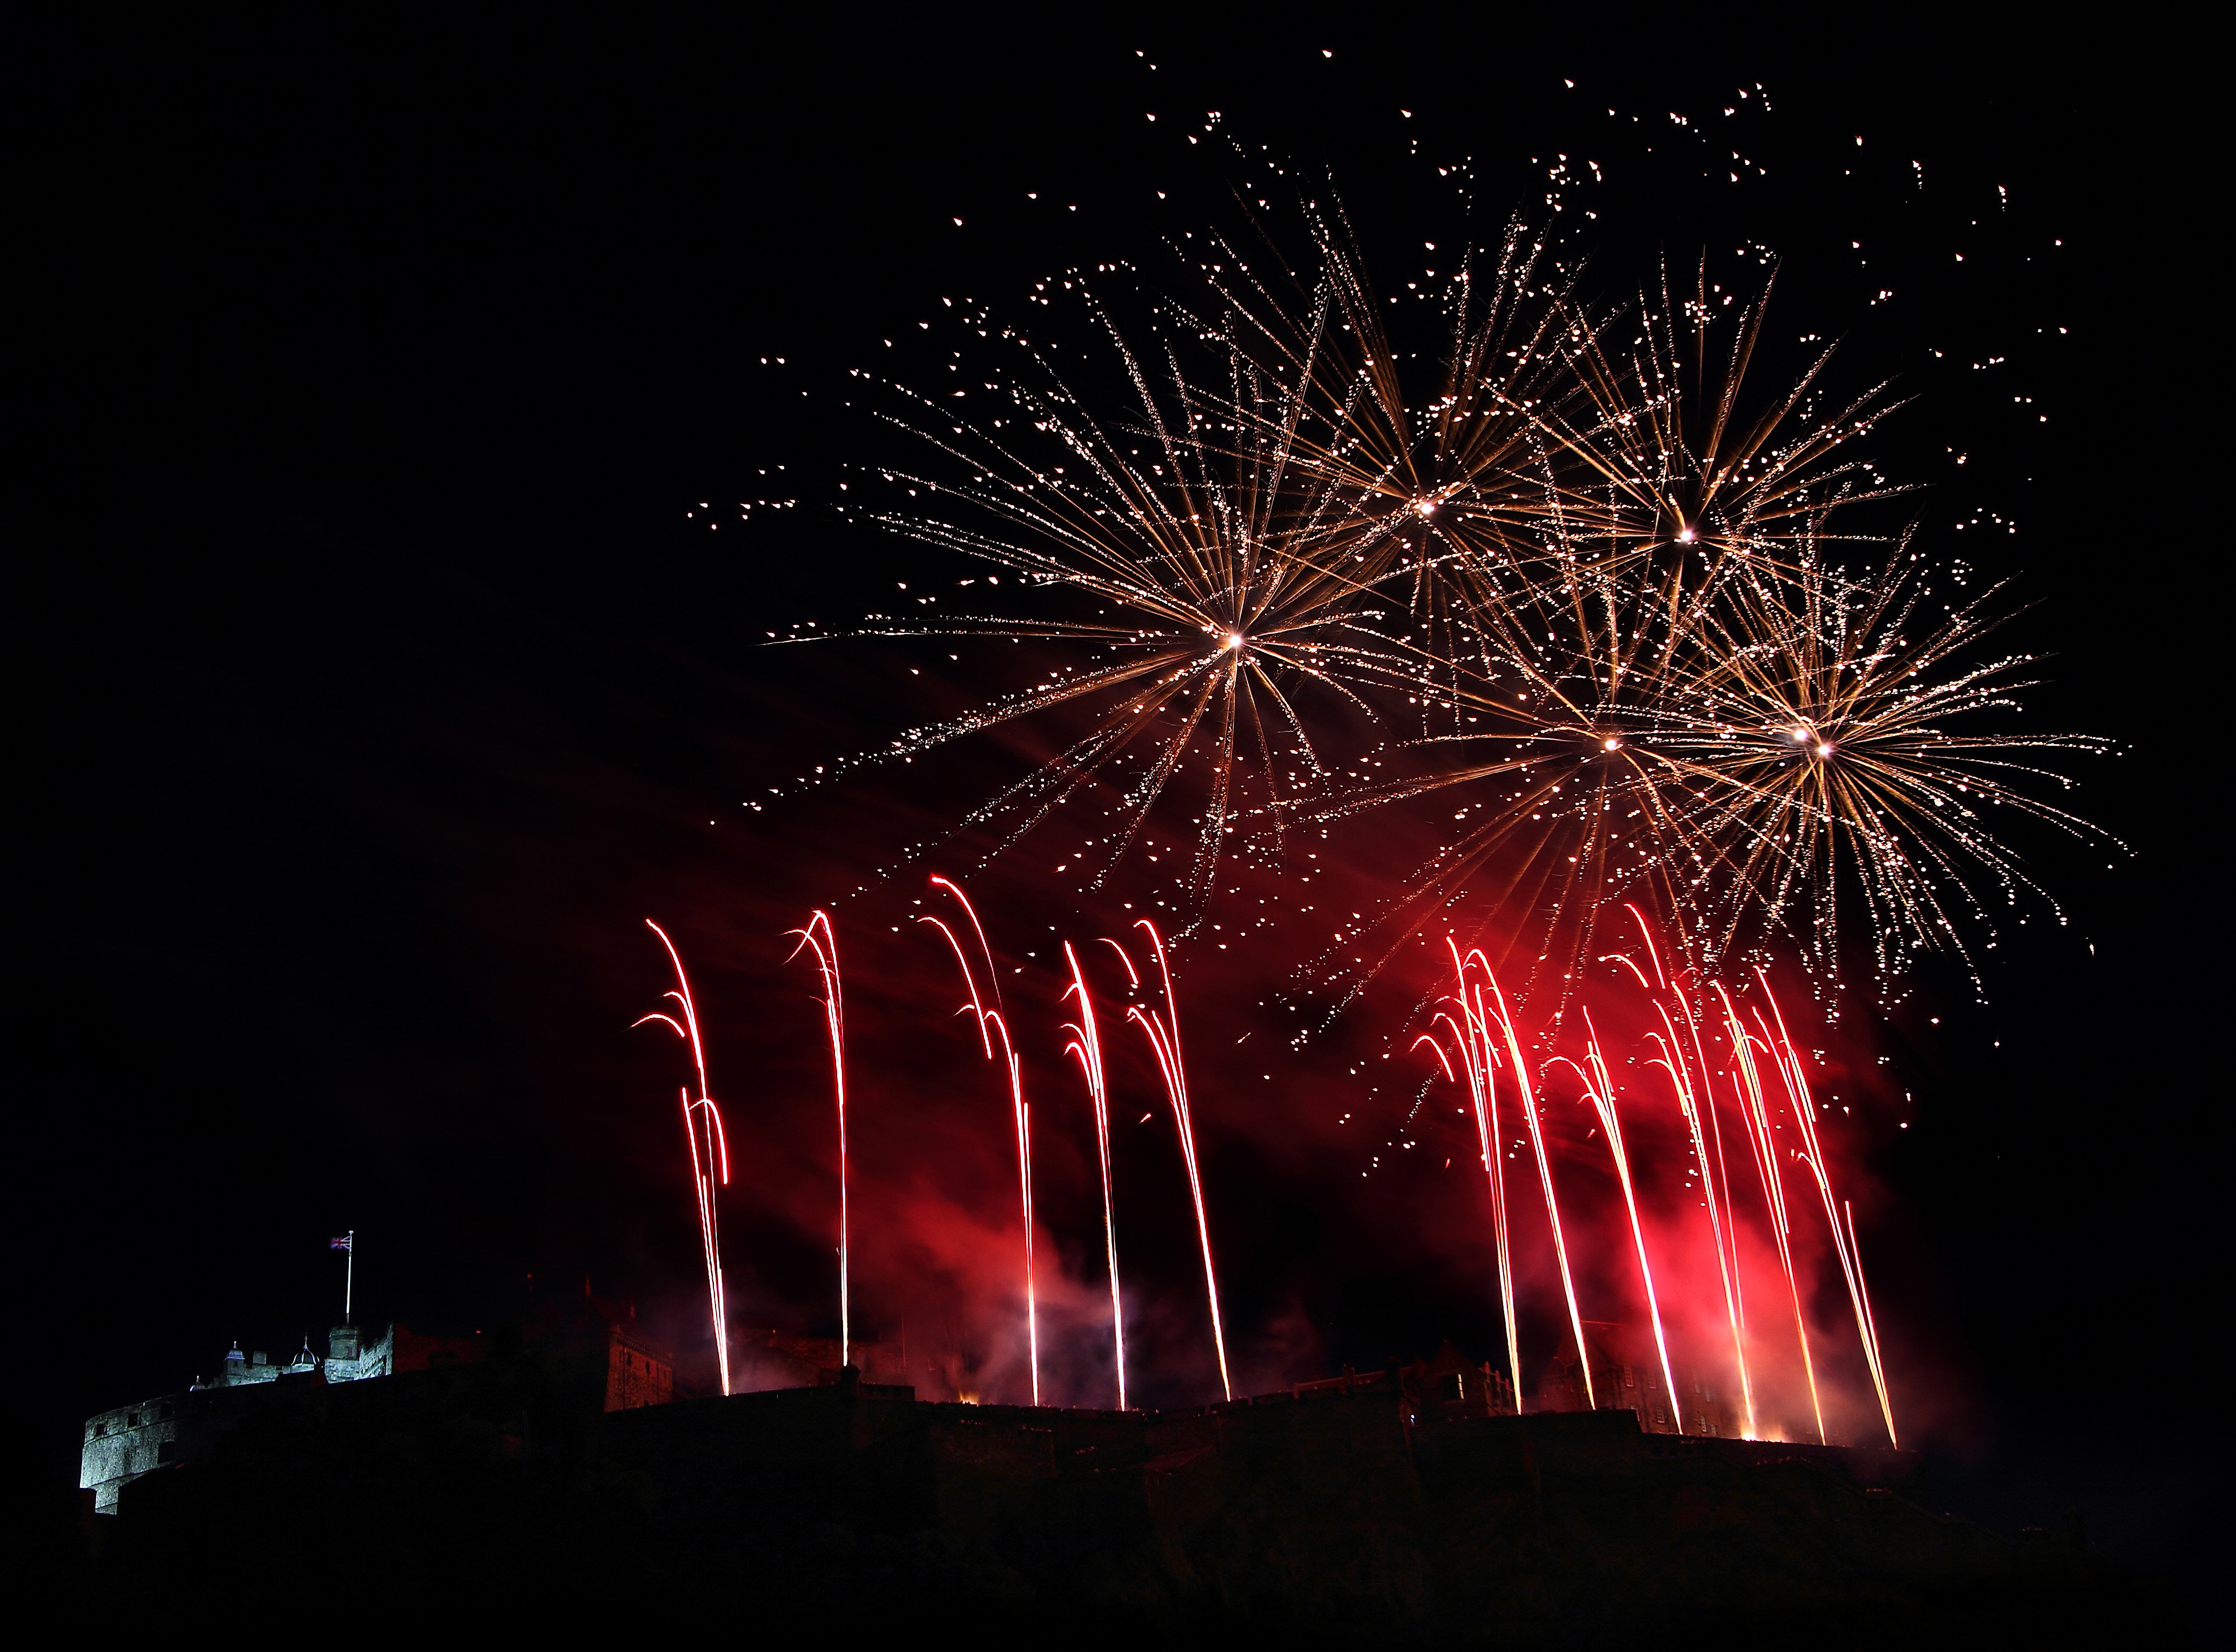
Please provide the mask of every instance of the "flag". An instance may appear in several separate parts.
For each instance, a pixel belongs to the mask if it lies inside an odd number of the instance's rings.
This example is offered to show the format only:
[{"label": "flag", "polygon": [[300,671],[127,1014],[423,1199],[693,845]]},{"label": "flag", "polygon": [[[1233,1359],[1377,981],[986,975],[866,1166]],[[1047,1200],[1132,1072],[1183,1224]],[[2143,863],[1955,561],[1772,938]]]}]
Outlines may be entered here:
[{"label": "flag", "polygon": [[348,1252],[352,1250],[353,1234],[331,1238],[330,1242],[330,1249]]}]

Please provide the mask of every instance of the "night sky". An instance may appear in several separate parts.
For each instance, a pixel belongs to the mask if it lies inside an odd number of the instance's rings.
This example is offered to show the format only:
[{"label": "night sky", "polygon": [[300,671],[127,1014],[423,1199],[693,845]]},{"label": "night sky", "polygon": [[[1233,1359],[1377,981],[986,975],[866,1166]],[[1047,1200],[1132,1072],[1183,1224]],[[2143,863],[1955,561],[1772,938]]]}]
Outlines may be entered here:
[{"label": "night sky", "polygon": [[[845,374],[954,296],[1012,307],[1051,269],[1135,258],[1216,207],[1236,143],[1334,180],[1373,258],[1540,212],[1554,155],[1602,161],[1587,240],[1610,289],[1747,244],[1781,255],[1776,334],[1842,336],[1844,373],[1910,399],[1876,444],[1930,543],[2010,581],[2016,642],[2049,657],[2024,723],[2111,735],[2122,755],[2074,761],[2075,803],[2133,855],[2022,842],[2071,918],[2006,927],[1982,979],[1929,964],[1889,1013],[1852,990],[1833,1062],[1882,1128],[1856,1138],[1888,1359],[1946,1505],[2009,1529],[2085,1508],[2097,1542],[2162,1570],[2196,1541],[2199,1375],[2225,1291],[2218,1123],[2222,833],[2204,816],[2204,674],[2226,649],[2205,394],[2223,366],[2183,83],[2150,39],[1954,37],[1928,26],[1503,30],[1403,14],[1199,31],[1009,36],[985,26],[560,23],[530,11],[226,30],[149,14],[8,27],[10,636],[14,836],[8,955],[12,1449],[73,1476],[82,1418],[208,1375],[233,1339],[282,1355],[338,1317],[337,1233],[358,1232],[360,1319],[487,1329],[539,1287],[628,1298],[693,1361],[705,1319],[669,1048],[628,1027],[668,984],[643,917],[668,924],[690,959],[740,1167],[722,1214],[735,1324],[832,1334],[827,1079],[817,1015],[781,931],[841,899],[855,1042],[857,1333],[983,1347],[1011,1267],[1006,1122],[911,906],[937,858],[882,885],[871,874],[1033,754],[1023,736],[782,800],[768,789],[1012,680],[1009,661],[896,643],[758,647],[798,621],[842,629],[904,581],[955,583],[949,562],[832,516],[840,464],[891,450],[844,398]],[[1240,1389],[1494,1340],[1471,1207],[1427,1162],[1359,1174],[1413,1092],[1344,1085],[1397,1038],[1414,994],[1371,996],[1329,1042],[1294,1055],[1270,999],[1291,961],[1240,944],[1181,966]],[[1084,1348],[1101,1280],[1083,1100],[1057,1057],[1055,949],[1117,915],[1054,887],[1031,845],[977,885],[1018,1000],[1062,1272],[1054,1322]],[[1182,1183],[1146,1100],[1118,1110],[1121,1237],[1142,1317],[1136,1391],[1151,1405],[1207,1398]],[[1465,155],[1476,168],[1471,219],[1434,165]],[[1126,1096],[1151,1096],[1129,1046]]]}]

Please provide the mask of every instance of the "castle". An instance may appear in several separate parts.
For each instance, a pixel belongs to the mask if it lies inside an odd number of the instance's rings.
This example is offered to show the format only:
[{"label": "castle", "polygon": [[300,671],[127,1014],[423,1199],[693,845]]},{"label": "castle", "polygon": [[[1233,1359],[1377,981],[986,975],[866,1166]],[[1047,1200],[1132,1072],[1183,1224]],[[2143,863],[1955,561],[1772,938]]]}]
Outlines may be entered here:
[{"label": "castle", "polygon": [[[307,1336],[297,1355],[282,1366],[261,1350],[244,1353],[236,1339],[210,1381],[198,1379],[185,1390],[98,1413],[87,1420],[81,1459],[81,1490],[92,1491],[95,1514],[115,1515],[124,1485],[161,1467],[211,1459],[222,1439],[270,1403],[307,1386],[362,1382],[480,1361],[492,1341],[478,1332],[464,1336],[422,1333],[398,1321],[371,1339],[351,1322],[331,1328],[324,1358],[312,1352]],[[674,1397],[674,1352],[636,1327],[634,1305],[591,1295],[587,1280],[580,1301],[534,1303],[523,1325],[524,1336],[562,1355],[602,1388],[602,1410],[619,1411],[665,1403]]]}]

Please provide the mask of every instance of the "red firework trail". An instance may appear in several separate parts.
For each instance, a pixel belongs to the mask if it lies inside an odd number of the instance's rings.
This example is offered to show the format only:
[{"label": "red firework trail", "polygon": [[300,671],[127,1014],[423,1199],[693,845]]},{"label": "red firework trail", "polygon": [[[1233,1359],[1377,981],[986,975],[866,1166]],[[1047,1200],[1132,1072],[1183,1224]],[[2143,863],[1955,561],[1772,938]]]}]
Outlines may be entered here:
[{"label": "red firework trail", "polygon": [[1034,1226],[1031,1185],[1029,1111],[1023,1095],[1020,1064],[1001,1010],[998,974],[976,911],[960,886],[936,873],[931,884],[950,893],[962,905],[975,931],[996,1007],[987,1009],[981,997],[970,963],[951,928],[938,918],[923,915],[917,921],[934,925],[948,941],[962,971],[970,1002],[965,1007],[973,1016],[986,1059],[995,1059],[993,1033],[998,1031],[1009,1086],[1015,1140],[1017,1150],[1024,1236],[1024,1279],[1033,1405],[1041,1404],[1037,1351],[1036,1309],[1034,1279]]},{"label": "red firework trail", "polygon": [[1633,1182],[1615,1101],[1615,1086],[1603,1059],[1588,1010],[1583,1013],[1588,1034],[1584,1065],[1561,1057],[1562,1063],[1577,1073],[1598,1115],[1624,1195],[1650,1318],[1673,1416],[1680,1434],[1683,1430],[1677,1391],[1670,1367],[1666,1339],[1636,1205]]},{"label": "red firework trail", "polygon": [[633,1027],[657,1021],[670,1027],[689,1047],[699,1085],[696,1099],[687,1086],[681,1093],[708,1282],[711,1320],[723,1394],[732,1392],[727,1353],[726,1300],[719,1252],[718,1214],[715,1186],[729,1183],[726,1137],[718,1108],[707,1092],[705,1055],[692,994],[679,952],[661,927],[648,917],[644,921],[666,950],[674,968],[678,984],[662,996],[676,1002],[683,1020],[656,1011],[640,1018]]},{"label": "red firework trail", "polygon": [[1548,1213],[1588,1406],[1597,1408],[1589,1366],[1551,1172],[1540,1111],[1503,989],[1485,963],[1485,977],[1496,1006],[1490,1016],[1497,1022],[1516,1079],[1521,1109],[1529,1133]]},{"label": "red firework trail", "polygon": [[813,950],[825,990],[822,1003],[832,1054],[839,1153],[839,1292],[841,1317],[842,1366],[851,1364],[847,1189],[846,1096],[844,1052],[843,1002],[838,950],[832,922],[825,911],[814,910],[806,926],[786,933],[799,938],[799,944],[786,958],[787,964],[804,949]]},{"label": "red firework trail", "polygon": [[[1898,1445],[1876,1330],[1854,1234],[1851,1206],[1845,1224],[1830,1181],[1827,1163],[1817,1136],[1813,1102],[1803,1064],[1790,1039],[1782,1015],[1766,977],[1757,971],[1776,1023],[1776,1041],[1770,1045],[1805,1145],[1799,1156],[1811,1170],[1825,1208],[1837,1256],[1849,1292],[1860,1339],[1891,1445]],[[1771,1038],[1771,1026],[1758,1009],[1754,1014],[1767,1043]]]},{"label": "red firework trail", "polygon": [[[1736,1227],[1732,1221],[1727,1177],[1718,1190],[1722,1165],[1720,1128],[1714,1119],[1708,1065],[1700,1043],[1699,1016],[1693,1005],[1669,984],[1643,915],[1633,906],[1661,992],[1653,1002],[1663,1031],[1647,1035],[1661,1053],[1648,1063],[1667,1072],[1679,1109],[1687,1124],[1695,1162],[1699,1166],[1719,1267],[1746,1417],[1744,1438],[1754,1439],[1759,1432],[1751,1377],[1746,1356],[1743,1297],[1739,1284]],[[1615,955],[1652,993],[1654,988],[1628,957]],[[1689,1061],[1675,1022],[1682,1019],[1693,1049]],[[1713,1160],[1708,1150],[1708,1135],[1713,1134],[1718,1149]],[[1670,1003],[1676,1004],[1677,1016],[1670,1014]],[[1701,1079],[1694,1083],[1695,1063]]]},{"label": "red firework trail", "polygon": [[1713,985],[1721,1003],[1735,1064],[1734,1085],[1762,1183],[1777,1250],[1789,1287],[1796,1328],[1820,1443],[1827,1442],[1805,1322],[1801,1307],[1792,1254],[1791,1235],[1772,1126],[1754,1059],[1755,1048],[1770,1049],[1768,1042],[1757,1040],[1746,1030],[1727,992],[1719,982]]},{"label": "red firework trail", "polygon": [[1064,1052],[1078,1060],[1088,1086],[1095,1119],[1102,1178],[1109,1284],[1111,1293],[1119,1410],[1127,1410],[1121,1293],[1115,1241],[1107,1090],[1102,1051],[1091,1000],[1075,950],[1068,940],[1063,946],[1074,984],[1062,994],[1066,999],[1076,995],[1080,1006],[1080,1022],[1063,1025],[1073,1037]]},{"label": "red firework trail", "polygon": [[[1463,961],[1453,938],[1446,938],[1454,964],[1457,994],[1444,1000],[1459,1010],[1458,1018],[1441,1010],[1436,1017],[1451,1029],[1465,1071],[1482,1156],[1490,1191],[1503,1320],[1509,1353],[1509,1373],[1517,1416],[1522,1409],[1518,1349],[1518,1335],[1507,1206],[1503,1175],[1503,1136],[1496,1112],[1495,1070],[1499,1061],[1491,1040],[1479,981],[1471,984],[1467,964],[1479,961],[1486,976],[1490,969],[1486,956],[1477,948]],[[1451,1064],[1436,1036],[1426,1032],[1415,1041],[1415,1049],[1425,1042],[1437,1055],[1449,1081],[1457,1082]]]},{"label": "red firework trail", "polygon": [[[1136,920],[1135,926],[1147,931],[1159,964],[1164,997],[1164,1010],[1144,1012],[1137,1004],[1128,1009],[1128,1018],[1142,1028],[1158,1063],[1175,1116],[1186,1167],[1190,1183],[1206,1277],[1207,1294],[1224,1393],[1230,1402],[1233,1397],[1225,1349],[1218,1289],[1192,1121],[1176,1004],[1165,946],[1154,924],[1147,918]],[[1138,986],[1139,978],[1122,947],[1109,942],[1117,950]]]}]

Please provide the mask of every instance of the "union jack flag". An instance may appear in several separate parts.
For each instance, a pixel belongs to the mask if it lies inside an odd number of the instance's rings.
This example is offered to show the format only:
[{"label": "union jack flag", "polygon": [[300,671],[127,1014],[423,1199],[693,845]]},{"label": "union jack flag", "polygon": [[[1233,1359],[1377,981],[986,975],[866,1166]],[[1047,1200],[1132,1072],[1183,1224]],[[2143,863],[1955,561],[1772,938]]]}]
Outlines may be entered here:
[{"label": "union jack flag", "polygon": [[330,1249],[348,1252],[352,1250],[353,1234],[331,1238],[330,1242]]}]

